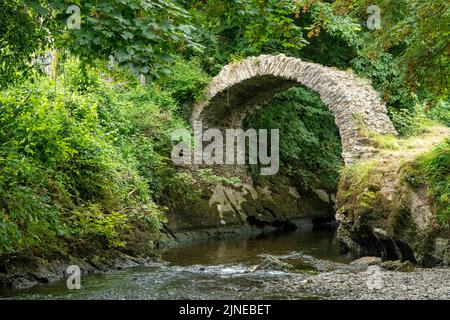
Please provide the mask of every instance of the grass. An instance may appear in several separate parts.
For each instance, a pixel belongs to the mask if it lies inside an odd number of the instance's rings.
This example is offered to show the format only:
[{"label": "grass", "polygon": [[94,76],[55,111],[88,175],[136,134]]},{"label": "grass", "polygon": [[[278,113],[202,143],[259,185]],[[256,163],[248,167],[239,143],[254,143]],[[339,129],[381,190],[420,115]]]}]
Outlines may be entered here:
[{"label": "grass", "polygon": [[409,155],[413,157],[419,154],[427,151],[435,145],[441,142],[446,136],[450,136],[450,128],[436,124],[429,127],[421,134],[407,137],[400,137],[392,135],[382,135],[371,132],[366,132],[366,136],[371,139],[372,144],[380,151],[380,155],[383,157],[391,153],[403,153],[404,156]]},{"label": "grass", "polygon": [[437,211],[437,216],[440,223],[447,226],[450,226],[450,137],[447,138],[430,151],[420,156],[416,161],[419,168],[418,172],[422,175],[428,187],[428,192],[434,201]]},{"label": "grass", "polygon": [[376,168],[378,163],[376,160],[366,161],[361,163],[353,164],[346,166],[341,169],[341,176],[346,178],[346,180],[350,182],[350,185],[347,192],[352,193],[357,190],[366,183],[370,176]]},{"label": "grass", "polygon": [[[413,188],[426,187],[431,204],[435,210],[438,222],[443,226],[450,226],[450,128],[437,125],[426,128],[422,134],[403,138],[390,135],[383,136],[375,133],[365,132],[379,152],[375,157],[366,161],[344,167],[341,171],[341,175],[349,185],[347,189],[347,196],[351,196],[355,193],[365,192],[363,186],[369,186],[369,179],[378,172],[382,174],[390,172],[400,174],[404,180]],[[362,199],[367,195],[361,195]]]}]

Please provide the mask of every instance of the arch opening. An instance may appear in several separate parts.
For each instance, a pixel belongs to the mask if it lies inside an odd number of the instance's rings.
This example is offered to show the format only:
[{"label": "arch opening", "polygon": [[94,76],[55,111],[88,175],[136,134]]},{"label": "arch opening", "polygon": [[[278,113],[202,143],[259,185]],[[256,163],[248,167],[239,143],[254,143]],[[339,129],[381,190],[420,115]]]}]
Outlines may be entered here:
[{"label": "arch opening", "polygon": [[[340,170],[343,164],[341,139],[333,115],[317,93],[297,83],[295,86],[277,94],[266,104],[262,108],[248,113],[243,122],[243,130],[251,128],[257,129],[274,128],[279,129],[279,154],[280,164],[278,177],[273,178],[283,180],[297,188],[301,193],[310,190],[324,190],[336,194]],[[247,170],[255,183],[263,183],[272,177],[264,177],[260,175],[260,164],[249,165]]]}]

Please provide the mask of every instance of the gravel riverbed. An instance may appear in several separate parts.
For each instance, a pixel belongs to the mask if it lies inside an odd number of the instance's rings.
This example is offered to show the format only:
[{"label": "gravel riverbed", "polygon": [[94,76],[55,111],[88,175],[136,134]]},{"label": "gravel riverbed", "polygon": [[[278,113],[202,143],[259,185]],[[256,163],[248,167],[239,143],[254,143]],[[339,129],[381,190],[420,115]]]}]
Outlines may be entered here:
[{"label": "gravel riverbed", "polygon": [[299,290],[308,292],[312,297],[319,296],[323,299],[366,300],[399,300],[430,300],[428,299],[450,300],[450,268],[439,268],[427,269],[417,268],[412,272],[407,272],[389,271],[380,269],[375,272],[371,270],[336,271],[324,273],[301,280],[290,288],[290,292]]}]

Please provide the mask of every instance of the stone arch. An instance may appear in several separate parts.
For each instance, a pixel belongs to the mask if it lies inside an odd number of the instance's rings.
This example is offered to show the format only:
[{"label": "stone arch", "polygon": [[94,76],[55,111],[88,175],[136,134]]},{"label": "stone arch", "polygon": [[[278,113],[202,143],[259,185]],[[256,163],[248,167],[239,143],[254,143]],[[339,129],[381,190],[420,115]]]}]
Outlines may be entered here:
[{"label": "stone arch", "polygon": [[203,100],[195,105],[192,116],[191,121],[202,121],[204,128],[236,128],[241,127],[242,121],[247,113],[257,109],[266,103],[277,93],[296,85],[301,84],[319,93],[322,100],[330,109],[334,115],[336,124],[340,133],[343,150],[343,157],[345,164],[350,164],[355,162],[359,159],[368,157],[376,153],[376,149],[371,146],[369,140],[361,130],[361,126],[370,131],[381,134],[397,134],[387,114],[386,106],[368,81],[360,78],[350,72],[340,70],[282,55],[273,56],[269,55],[262,55],[257,57],[250,57],[236,63],[225,66],[217,76],[213,78],[206,90]]}]

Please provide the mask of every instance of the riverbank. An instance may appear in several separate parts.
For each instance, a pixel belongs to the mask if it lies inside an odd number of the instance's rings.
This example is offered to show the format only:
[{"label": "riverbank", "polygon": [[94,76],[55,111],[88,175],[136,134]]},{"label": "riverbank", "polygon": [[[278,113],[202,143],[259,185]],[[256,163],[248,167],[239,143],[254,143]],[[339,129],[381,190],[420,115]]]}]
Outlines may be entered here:
[{"label": "riverbank", "polygon": [[[161,262],[160,249],[165,248],[191,244],[197,242],[209,240],[210,241],[237,238],[248,238],[276,232],[277,228],[270,226],[261,228],[249,225],[238,225],[222,226],[214,228],[202,228],[174,233],[170,232],[167,228],[163,229],[157,242],[153,234],[142,229],[142,224],[128,231],[128,241],[126,246],[122,248],[108,248],[101,239],[93,239],[83,244],[67,244],[67,246],[40,249],[36,248],[31,249],[26,252],[5,254],[0,257],[0,287],[20,289],[30,288],[39,284],[46,284],[62,280],[67,277],[66,268],[71,265],[79,266],[83,275],[108,273],[134,267],[145,267],[157,262]],[[294,221],[299,229],[312,227],[313,224],[311,218]]]},{"label": "riverbank", "polygon": [[303,290],[309,293],[313,296],[321,296],[323,299],[362,300],[438,300],[442,299],[446,300],[450,299],[450,268],[435,268],[429,269],[421,268],[417,268],[411,272],[405,272],[382,270],[379,274],[379,287],[371,289],[368,284],[373,276],[365,270],[353,271],[339,271],[324,273],[304,279],[294,285],[290,282],[283,285],[279,285],[294,291],[299,290]]},{"label": "riverbank", "polygon": [[115,271],[130,267],[143,266],[160,259],[157,247],[157,230],[151,225],[134,219],[121,236],[122,246],[112,247],[107,239],[98,235],[74,241],[70,241],[64,238],[58,238],[38,246],[33,246],[19,252],[13,252],[0,254],[0,287],[29,288],[39,284],[51,283],[67,277],[67,267],[73,265],[79,266],[82,274],[102,273]]},{"label": "riverbank", "polygon": [[[110,272],[130,267],[145,266],[150,262],[160,261],[160,249],[197,241],[226,239],[238,237],[251,237],[278,231],[291,231],[297,229],[312,227],[314,221],[325,223],[334,217],[330,196],[324,192],[317,194],[313,193],[300,195],[294,187],[273,183],[265,186],[253,188],[252,186],[232,187],[214,186],[206,198],[186,199],[174,199],[166,215],[167,221],[160,230],[145,222],[137,220],[130,221],[129,225],[120,235],[121,246],[112,246],[108,239],[99,235],[73,241],[62,238],[51,239],[38,246],[27,248],[19,252],[0,254],[0,287],[27,288],[43,283],[50,283],[67,277],[66,270],[69,265],[78,265],[84,274]],[[206,193],[207,187],[203,186],[202,190]],[[318,196],[326,197],[327,202]]]},{"label": "riverbank", "polygon": [[[68,290],[64,280],[20,290],[4,289],[0,290],[0,297],[18,299],[209,299],[227,300],[242,299],[435,299],[449,299],[448,283],[450,272],[448,268],[423,269],[419,268],[411,269],[407,272],[391,271],[383,268],[379,269],[378,279],[374,281],[373,272],[368,272],[367,265],[351,263],[351,258],[340,256],[334,230],[314,231],[310,229],[296,232],[246,237],[237,237],[226,240],[208,240],[185,243],[176,247],[161,249],[162,262],[150,262],[146,265],[109,272],[81,276],[81,290]],[[269,260],[276,262],[271,265],[264,262]]]},{"label": "riverbank", "polygon": [[371,135],[379,153],[371,159],[343,168],[337,194],[337,206],[336,219],[340,222],[338,236],[343,250],[358,256],[377,256],[387,260],[409,260],[425,267],[431,267],[439,265],[450,265],[450,237],[448,185],[449,155],[449,145],[450,129],[442,126],[429,127],[420,135],[404,139],[391,136]]}]

